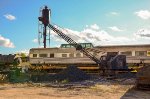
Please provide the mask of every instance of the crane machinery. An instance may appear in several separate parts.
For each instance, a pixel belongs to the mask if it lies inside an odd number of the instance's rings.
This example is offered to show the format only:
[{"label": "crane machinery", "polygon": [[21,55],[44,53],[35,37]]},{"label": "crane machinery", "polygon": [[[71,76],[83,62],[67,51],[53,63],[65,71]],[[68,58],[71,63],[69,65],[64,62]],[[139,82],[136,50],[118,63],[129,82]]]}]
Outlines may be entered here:
[{"label": "crane machinery", "polygon": [[99,69],[103,71],[104,73],[107,70],[111,70],[109,71],[116,70],[127,70],[128,68],[126,64],[126,56],[124,55],[119,55],[118,53],[114,53],[110,52],[106,54],[108,55],[103,56],[102,55],[100,59],[99,59],[88,51],[88,50],[83,47],[82,47],[80,43],[78,43],[64,33],[63,32],[63,31],[59,29],[55,26],[51,24],[50,25],[49,17],[50,19],[49,13],[50,15],[51,11],[46,5],[42,10],[42,13],[40,17],[38,18],[40,23],[44,26],[43,27],[41,31],[43,31],[43,33],[40,32],[43,37],[44,48],[46,48],[46,39],[47,33],[46,29],[47,27],[55,32],[59,37],[63,39],[68,43],[74,47],[77,51],[79,51],[95,62],[99,67]]}]

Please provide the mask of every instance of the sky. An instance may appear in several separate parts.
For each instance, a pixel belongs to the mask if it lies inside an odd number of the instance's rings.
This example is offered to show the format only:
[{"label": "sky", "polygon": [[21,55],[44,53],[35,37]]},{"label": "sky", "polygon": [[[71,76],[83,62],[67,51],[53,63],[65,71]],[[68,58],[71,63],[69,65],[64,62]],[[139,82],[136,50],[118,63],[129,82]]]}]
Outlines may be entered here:
[{"label": "sky", "polygon": [[[44,44],[38,45],[38,22],[39,12],[40,8],[46,5],[51,9],[51,16],[50,20],[51,24],[62,31],[69,36],[74,40],[79,43],[85,43],[83,42],[92,43],[96,46],[111,45],[122,45],[145,44],[150,44],[150,0],[0,0],[0,54],[10,54],[20,52],[24,52],[28,53],[30,48],[36,48],[40,47]],[[50,47],[59,47],[63,43],[67,43],[63,39],[59,38],[51,29],[51,40]]]}]

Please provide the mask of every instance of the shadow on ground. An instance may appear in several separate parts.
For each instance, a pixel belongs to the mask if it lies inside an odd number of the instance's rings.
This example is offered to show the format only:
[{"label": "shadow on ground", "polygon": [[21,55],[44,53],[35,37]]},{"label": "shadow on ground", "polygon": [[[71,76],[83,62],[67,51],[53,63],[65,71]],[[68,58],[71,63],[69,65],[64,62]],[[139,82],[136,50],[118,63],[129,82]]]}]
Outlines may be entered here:
[{"label": "shadow on ground", "polygon": [[146,90],[140,90],[135,87],[133,87],[127,91],[121,98],[122,99],[150,99],[150,91]]}]

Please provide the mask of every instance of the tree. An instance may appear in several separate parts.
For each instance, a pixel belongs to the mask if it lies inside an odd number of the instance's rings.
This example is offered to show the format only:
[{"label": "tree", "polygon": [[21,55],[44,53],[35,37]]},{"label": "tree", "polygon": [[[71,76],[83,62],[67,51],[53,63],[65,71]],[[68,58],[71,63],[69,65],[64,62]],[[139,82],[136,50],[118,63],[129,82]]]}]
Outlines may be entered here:
[{"label": "tree", "polygon": [[20,57],[26,57],[26,54],[24,53],[19,54],[22,56]]}]

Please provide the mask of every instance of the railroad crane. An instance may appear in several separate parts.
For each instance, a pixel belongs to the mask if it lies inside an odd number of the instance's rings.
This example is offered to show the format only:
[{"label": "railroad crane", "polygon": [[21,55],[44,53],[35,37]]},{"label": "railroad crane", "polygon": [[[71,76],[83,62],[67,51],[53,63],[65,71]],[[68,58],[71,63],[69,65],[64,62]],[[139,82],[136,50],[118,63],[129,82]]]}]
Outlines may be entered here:
[{"label": "railroad crane", "polygon": [[102,55],[100,59],[99,59],[88,51],[88,50],[83,47],[82,46],[82,45],[78,43],[64,33],[62,33],[64,32],[51,24],[50,23],[49,19],[50,17],[49,15],[51,10],[46,6],[42,9],[42,14],[40,15],[43,15],[38,18],[39,19],[39,23],[40,21],[42,25],[43,23],[43,33],[44,41],[43,39],[44,47],[45,49],[46,47],[46,38],[47,34],[46,27],[49,27],[49,29],[53,30],[56,34],[67,42],[71,45],[76,48],[76,50],[80,51],[81,52],[95,62],[99,67],[99,69],[103,71],[104,72],[106,70],[111,70],[109,71],[116,70],[125,70],[129,68],[126,65],[126,56],[124,55],[120,55],[117,53],[107,53],[107,55],[103,56]]}]

